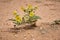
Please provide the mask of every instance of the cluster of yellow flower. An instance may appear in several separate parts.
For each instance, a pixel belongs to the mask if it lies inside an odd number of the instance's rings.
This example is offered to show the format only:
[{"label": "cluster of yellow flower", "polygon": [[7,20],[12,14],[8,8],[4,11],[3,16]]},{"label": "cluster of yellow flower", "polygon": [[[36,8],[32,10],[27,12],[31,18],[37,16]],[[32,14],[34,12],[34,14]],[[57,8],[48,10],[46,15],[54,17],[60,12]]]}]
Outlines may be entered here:
[{"label": "cluster of yellow flower", "polygon": [[16,21],[18,25],[19,22],[20,24],[24,22],[22,21],[27,22],[32,20],[29,19],[33,18],[32,19],[36,17],[33,10],[34,10],[38,7],[32,7],[32,5],[28,5],[28,7],[27,8],[21,7],[22,10],[28,14],[23,15],[25,16],[23,17],[21,17],[18,15],[16,10],[12,12],[14,13],[13,14],[15,17],[14,21],[15,19],[15,23]]},{"label": "cluster of yellow flower", "polygon": [[19,22],[20,24],[22,21],[22,17],[21,17],[18,15],[16,9],[13,13],[13,14],[15,17],[15,21]]},{"label": "cluster of yellow flower", "polygon": [[[33,8],[33,6],[29,4],[27,8],[27,12],[28,11],[30,11],[29,14],[30,17],[33,17],[34,15],[34,14],[33,10],[36,9],[37,9],[37,7]],[[24,7],[23,7],[20,8],[24,11],[26,10]]]}]

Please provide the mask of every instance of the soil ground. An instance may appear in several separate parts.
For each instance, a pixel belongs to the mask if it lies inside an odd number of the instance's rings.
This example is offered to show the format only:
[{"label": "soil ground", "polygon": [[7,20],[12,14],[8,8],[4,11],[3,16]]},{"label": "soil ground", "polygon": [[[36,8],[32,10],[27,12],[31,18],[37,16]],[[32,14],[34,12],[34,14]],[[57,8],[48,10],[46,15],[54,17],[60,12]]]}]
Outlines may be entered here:
[{"label": "soil ground", "polygon": [[[60,19],[60,1],[58,0],[0,0],[0,40],[60,40],[60,25],[53,25],[53,28],[51,25],[52,22],[57,19]],[[33,28],[35,29],[23,30],[25,29],[20,30],[16,35],[13,31],[13,33],[8,30],[13,27],[13,23],[7,19],[9,19],[13,17],[12,11],[13,12],[15,10],[17,10],[20,15],[22,16],[24,12],[20,9],[21,6],[25,6],[24,7],[28,4],[32,4],[34,6],[38,6],[38,8],[36,12],[36,15],[40,16],[42,18],[36,22],[37,27]]]}]

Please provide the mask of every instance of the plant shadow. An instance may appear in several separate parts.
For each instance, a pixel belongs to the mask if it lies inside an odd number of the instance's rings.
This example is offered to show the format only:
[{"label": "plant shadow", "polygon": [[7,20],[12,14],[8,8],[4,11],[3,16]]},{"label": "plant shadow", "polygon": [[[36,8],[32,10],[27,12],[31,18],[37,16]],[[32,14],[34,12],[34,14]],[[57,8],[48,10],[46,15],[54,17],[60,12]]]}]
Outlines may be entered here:
[{"label": "plant shadow", "polygon": [[35,25],[32,25],[28,26],[22,28],[25,30],[30,30],[36,28],[34,27],[38,27]]},{"label": "plant shadow", "polygon": [[35,27],[38,27],[34,24],[32,25],[26,25],[25,27],[21,27],[17,28],[18,27],[10,28],[9,32],[17,34],[19,32],[24,30],[28,30],[35,29]]}]

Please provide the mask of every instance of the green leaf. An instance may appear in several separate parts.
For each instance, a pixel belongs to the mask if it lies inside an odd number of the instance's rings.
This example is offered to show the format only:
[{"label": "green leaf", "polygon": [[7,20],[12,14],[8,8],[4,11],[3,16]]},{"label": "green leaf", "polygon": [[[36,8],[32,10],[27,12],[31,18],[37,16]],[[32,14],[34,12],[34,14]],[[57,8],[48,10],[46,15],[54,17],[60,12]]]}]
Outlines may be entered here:
[{"label": "green leaf", "polygon": [[34,16],[35,19],[42,19],[38,16]]},{"label": "green leaf", "polygon": [[12,22],[17,25],[20,25],[21,23],[16,21]]}]

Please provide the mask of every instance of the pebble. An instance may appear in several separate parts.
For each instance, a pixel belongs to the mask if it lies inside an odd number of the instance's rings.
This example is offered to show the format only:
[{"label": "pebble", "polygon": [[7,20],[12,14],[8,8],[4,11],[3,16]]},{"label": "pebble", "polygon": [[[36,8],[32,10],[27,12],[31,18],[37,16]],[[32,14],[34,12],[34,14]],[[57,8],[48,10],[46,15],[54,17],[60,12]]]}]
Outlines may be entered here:
[{"label": "pebble", "polygon": [[35,35],[32,34],[31,36],[33,37]]},{"label": "pebble", "polygon": [[13,36],[18,37],[16,34]]},{"label": "pebble", "polygon": [[23,39],[28,39],[26,37]]},{"label": "pebble", "polygon": [[34,38],[31,40],[36,40]]},{"label": "pebble", "polygon": [[25,37],[26,37],[26,35],[22,35]]},{"label": "pebble", "polygon": [[43,28],[44,27],[40,27],[41,31]]}]

